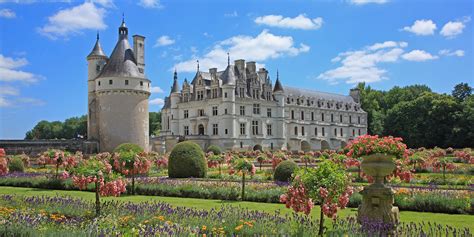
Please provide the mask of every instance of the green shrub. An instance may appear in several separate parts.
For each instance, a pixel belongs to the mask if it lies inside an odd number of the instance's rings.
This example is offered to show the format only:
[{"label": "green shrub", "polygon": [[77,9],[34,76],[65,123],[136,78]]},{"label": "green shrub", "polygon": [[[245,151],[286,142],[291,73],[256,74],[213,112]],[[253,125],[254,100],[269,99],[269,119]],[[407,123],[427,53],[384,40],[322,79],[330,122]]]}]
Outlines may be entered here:
[{"label": "green shrub", "polygon": [[125,152],[130,152],[130,151],[135,153],[139,153],[144,151],[144,149],[138,145],[130,143],[125,143],[121,144],[114,149],[114,152],[120,153]]},{"label": "green shrub", "polygon": [[207,166],[204,154],[200,146],[195,143],[186,141],[179,143],[173,148],[169,157],[168,170],[168,174],[170,178],[187,178],[192,177],[197,178],[201,178],[206,176]]},{"label": "green shrub", "polygon": [[279,181],[285,182],[290,181],[291,177],[291,176],[293,173],[298,167],[298,166],[295,162],[290,160],[286,160],[286,161],[281,162],[277,167],[274,174],[274,180]]},{"label": "green shrub", "polygon": [[8,166],[10,172],[24,172],[25,166],[24,168],[24,164],[21,158],[19,157],[15,157],[11,159],[10,160]]},{"label": "green shrub", "polygon": [[209,152],[213,152],[214,155],[220,155],[222,152],[220,147],[216,145],[212,145],[208,147],[207,150],[208,154]]}]

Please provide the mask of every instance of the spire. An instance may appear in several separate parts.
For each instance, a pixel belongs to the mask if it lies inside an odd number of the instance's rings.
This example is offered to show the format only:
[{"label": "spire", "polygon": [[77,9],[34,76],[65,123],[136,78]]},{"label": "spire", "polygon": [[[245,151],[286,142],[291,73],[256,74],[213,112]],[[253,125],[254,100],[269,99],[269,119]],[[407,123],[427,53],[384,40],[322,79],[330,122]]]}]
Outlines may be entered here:
[{"label": "spire", "polygon": [[228,66],[230,66],[230,56],[229,52],[227,52],[227,56],[228,56],[227,60],[228,62]]},{"label": "spire", "polygon": [[122,37],[122,36],[127,37],[128,35],[128,29],[125,23],[124,16],[124,12],[122,15],[122,22],[119,28],[119,36]]},{"label": "spire", "polygon": [[199,60],[197,60],[197,71],[198,73],[200,69]]},{"label": "spire", "polygon": [[274,92],[283,92],[284,90],[280,82],[279,77],[279,73],[277,69],[277,76],[275,84],[273,91]]},{"label": "spire", "polygon": [[178,93],[179,91],[179,86],[178,82],[177,71],[175,70],[174,74],[173,85],[171,89],[171,94],[174,93]]},{"label": "spire", "polygon": [[99,39],[99,32],[97,32],[96,41],[96,42],[90,54],[87,56],[88,58],[92,56],[102,56],[106,57],[106,56],[101,46]]}]

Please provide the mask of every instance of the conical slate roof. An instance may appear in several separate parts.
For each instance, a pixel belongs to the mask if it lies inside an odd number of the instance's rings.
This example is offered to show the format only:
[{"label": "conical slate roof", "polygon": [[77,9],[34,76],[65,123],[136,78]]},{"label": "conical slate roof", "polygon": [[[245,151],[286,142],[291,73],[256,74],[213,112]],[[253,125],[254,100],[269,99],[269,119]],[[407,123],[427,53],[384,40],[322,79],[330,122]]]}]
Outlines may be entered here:
[{"label": "conical slate roof", "polygon": [[277,78],[275,84],[273,91],[273,92],[277,92],[279,91],[284,92],[284,90],[280,82],[279,78]]},{"label": "conical slate roof", "polygon": [[225,71],[220,75],[220,79],[222,80],[222,85],[235,85],[236,83],[236,78],[235,74],[234,67],[233,65],[228,65]]},{"label": "conical slate roof", "polygon": [[177,75],[177,73],[175,70],[174,74],[174,78],[173,85],[171,89],[171,93],[179,93],[179,87]]},{"label": "conical slate roof", "polygon": [[92,56],[102,56],[106,57],[106,56],[103,50],[99,41],[99,37],[97,34],[97,39],[93,49],[92,49],[91,53],[87,56],[88,58]]}]

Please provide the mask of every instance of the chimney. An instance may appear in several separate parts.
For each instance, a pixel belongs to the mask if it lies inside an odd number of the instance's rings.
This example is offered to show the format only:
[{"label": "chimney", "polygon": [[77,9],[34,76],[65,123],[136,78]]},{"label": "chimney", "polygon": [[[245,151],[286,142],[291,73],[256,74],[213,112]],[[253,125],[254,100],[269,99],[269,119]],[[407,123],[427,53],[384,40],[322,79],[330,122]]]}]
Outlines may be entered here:
[{"label": "chimney", "polygon": [[258,72],[258,76],[261,81],[264,82],[265,82],[266,78],[267,80],[268,75],[268,71],[264,68],[260,68]]},{"label": "chimney", "polygon": [[243,59],[238,59],[240,60],[235,60],[234,63],[237,68],[239,72],[240,73],[244,73],[245,65],[245,60]]},{"label": "chimney", "polygon": [[133,47],[135,55],[137,61],[137,65],[140,73],[144,73],[145,67],[145,49],[144,51],[145,45],[145,36],[135,35],[133,37]]},{"label": "chimney", "polygon": [[246,63],[247,71],[252,74],[252,73],[256,73],[256,63],[252,61]]},{"label": "chimney", "polygon": [[354,100],[356,103],[360,103],[360,90],[357,88],[352,88],[354,89],[350,89],[350,95]]},{"label": "chimney", "polygon": [[210,68],[209,71],[210,75],[211,73],[211,78],[214,79],[217,77],[217,68]]}]

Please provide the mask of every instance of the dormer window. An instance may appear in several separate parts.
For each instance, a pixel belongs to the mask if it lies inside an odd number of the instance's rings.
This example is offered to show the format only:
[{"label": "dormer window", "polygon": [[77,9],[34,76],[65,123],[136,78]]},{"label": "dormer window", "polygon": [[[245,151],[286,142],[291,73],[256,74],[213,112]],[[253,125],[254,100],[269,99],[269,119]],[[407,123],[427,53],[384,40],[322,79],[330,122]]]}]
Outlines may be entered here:
[{"label": "dormer window", "polygon": [[109,85],[112,85],[113,84],[113,80],[109,80]]},{"label": "dormer window", "polygon": [[140,81],[140,86],[143,86],[143,81]]},{"label": "dormer window", "polygon": [[99,73],[100,71],[100,65],[96,65],[96,73]]},{"label": "dormer window", "polygon": [[98,86],[102,85],[101,84],[100,80],[99,82],[98,80]]},{"label": "dormer window", "polygon": [[125,80],[125,85],[129,85],[129,80]]}]

